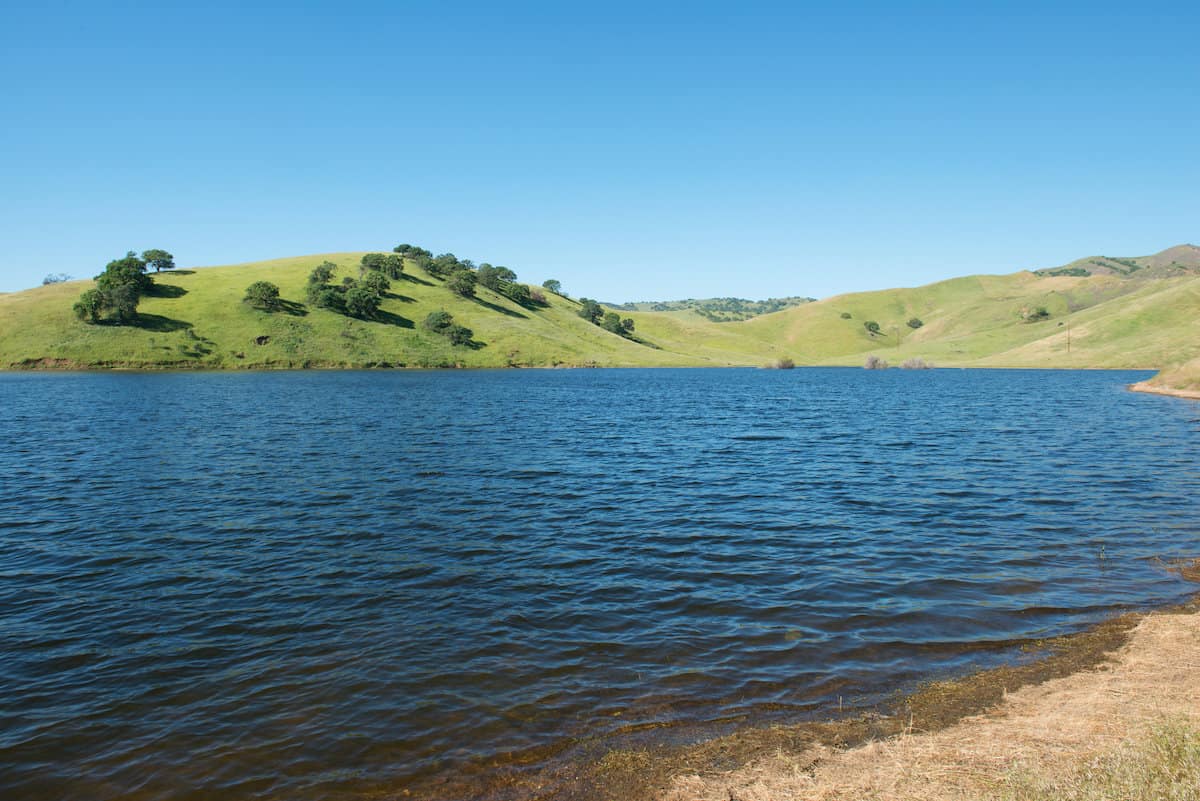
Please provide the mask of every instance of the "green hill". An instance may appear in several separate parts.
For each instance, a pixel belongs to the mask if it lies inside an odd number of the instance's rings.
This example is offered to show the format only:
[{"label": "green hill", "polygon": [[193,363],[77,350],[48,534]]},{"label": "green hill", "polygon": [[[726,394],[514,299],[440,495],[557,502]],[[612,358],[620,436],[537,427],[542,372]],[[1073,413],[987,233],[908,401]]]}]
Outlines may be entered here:
[{"label": "green hill", "polygon": [[[1200,356],[1195,321],[1200,317],[1200,258],[1189,261],[1200,249],[1183,246],[1135,260],[1141,269],[1081,275],[1057,270],[962,277],[919,287],[842,295],[736,321],[714,322],[700,309],[620,311],[634,322],[633,339],[611,333],[578,316],[579,302],[546,292],[546,305],[521,305],[480,286],[475,299],[461,298],[410,259],[371,321],[305,305],[305,285],[309,272],[325,259],[339,266],[335,280],[357,275],[362,253],[325,254],[221,267],[169,271],[156,276],[154,293],[140,301],[136,326],[90,325],[75,319],[70,307],[91,281],[67,282],[0,296],[0,367],[262,368],[314,367],[691,366],[762,365],[786,356],[799,364],[860,364],[871,353],[895,363],[917,356],[942,366],[1103,367],[1157,367]],[[420,325],[428,314],[442,309],[474,331],[472,346],[457,346]],[[285,309],[268,313],[241,303],[247,285],[262,280],[278,284]],[[878,333],[869,333],[864,323],[878,322]]]}]

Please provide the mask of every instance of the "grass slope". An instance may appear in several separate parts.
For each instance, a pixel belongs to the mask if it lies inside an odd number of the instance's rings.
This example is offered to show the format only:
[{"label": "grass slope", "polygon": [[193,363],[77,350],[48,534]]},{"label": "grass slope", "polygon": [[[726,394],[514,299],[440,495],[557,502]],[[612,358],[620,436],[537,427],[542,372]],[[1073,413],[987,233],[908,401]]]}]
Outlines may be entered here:
[{"label": "grass slope", "polygon": [[[693,310],[621,312],[635,320],[638,343],[612,334],[578,317],[575,301],[549,294],[547,307],[524,308],[480,286],[477,300],[459,298],[409,261],[405,278],[395,282],[377,320],[365,321],[303,306],[305,281],[311,269],[325,259],[339,265],[335,279],[356,274],[361,253],[338,253],[166,273],[156,277],[156,294],[141,301],[138,327],[89,326],[74,319],[70,305],[92,283],[80,280],[0,296],[0,367],[174,367],[207,368],[437,366],[699,366],[762,365],[786,356],[801,364],[861,364],[867,354],[877,353],[895,364],[914,355],[944,366],[1104,367],[1157,367],[1200,356],[1194,322],[1200,315],[1200,275],[1189,273],[1155,279],[1110,274],[1085,276],[1020,273],[956,278],[920,287],[842,295],[738,322],[714,323]],[[442,308],[475,332],[476,347],[457,347],[420,327],[426,315]],[[263,313],[240,302],[246,287],[257,279],[277,283],[290,311]],[[1020,312],[1043,305],[1051,314],[1048,320],[1026,323]],[[869,319],[880,323],[881,333],[872,337],[862,324]],[[905,324],[913,316],[926,323],[915,331]]]}]

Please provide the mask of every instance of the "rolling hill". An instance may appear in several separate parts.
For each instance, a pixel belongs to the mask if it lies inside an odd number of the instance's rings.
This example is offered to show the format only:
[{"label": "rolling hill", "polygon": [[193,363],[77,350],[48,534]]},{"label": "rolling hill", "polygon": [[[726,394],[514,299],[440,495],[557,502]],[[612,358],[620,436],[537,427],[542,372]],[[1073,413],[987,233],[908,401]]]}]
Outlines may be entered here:
[{"label": "rolling hill", "polygon": [[[336,280],[357,274],[362,253],[323,254],[228,266],[169,271],[156,276],[155,292],[141,301],[136,326],[91,325],[75,320],[70,306],[91,281],[65,282],[0,296],[0,368],[197,368],[204,369],[337,367],[692,366],[762,365],[786,356],[801,365],[861,365],[867,354],[878,354],[895,364],[917,356],[941,366],[1039,367],[1160,367],[1200,356],[1196,319],[1200,319],[1200,249],[1186,244],[1146,257],[1107,260],[1098,256],[1049,270],[960,277],[923,286],[841,295],[735,321],[714,322],[696,307],[619,312],[635,322],[634,340],[611,333],[578,316],[578,301],[548,293],[546,305],[520,305],[481,286],[475,299],[461,298],[410,259],[372,321],[304,305],[306,278],[325,259],[338,265]],[[428,314],[442,309],[475,332],[471,346],[456,346],[420,325]],[[246,286],[261,279],[279,285],[285,310],[264,313],[241,302]],[[878,323],[877,334],[865,328],[870,321]]]}]

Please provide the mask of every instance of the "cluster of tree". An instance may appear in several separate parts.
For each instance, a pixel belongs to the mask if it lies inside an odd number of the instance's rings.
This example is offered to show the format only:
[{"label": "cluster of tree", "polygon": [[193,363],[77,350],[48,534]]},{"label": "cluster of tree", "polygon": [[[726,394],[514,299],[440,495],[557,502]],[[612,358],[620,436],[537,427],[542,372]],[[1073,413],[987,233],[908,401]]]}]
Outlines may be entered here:
[{"label": "cluster of tree", "polygon": [[52,273],[45,276],[42,282],[43,286],[70,281],[72,277],[70,275],[63,273]]},{"label": "cluster of tree", "polygon": [[742,298],[729,297],[705,299],[689,299],[674,301],[644,302],[617,304],[605,304],[611,308],[624,311],[682,311],[691,310],[713,322],[725,322],[746,320],[753,317],[812,302],[814,298],[793,296],[782,298],[772,298],[765,300],[750,300]]},{"label": "cluster of tree", "polygon": [[360,267],[360,273],[365,274],[372,272],[377,272],[393,280],[399,280],[403,274],[404,264],[404,256],[395,254],[369,253],[362,257]]},{"label": "cluster of tree", "polygon": [[[401,261],[405,258],[411,259],[427,273],[444,281],[447,288],[463,298],[475,298],[476,286],[483,286],[508,298],[521,306],[546,305],[545,295],[539,291],[517,282],[517,273],[506,267],[483,263],[477,265],[469,259],[460,259],[452,253],[445,253],[434,256],[427,250],[406,243],[394,248],[395,258]],[[559,286],[557,281],[548,282]]]},{"label": "cluster of tree", "polygon": [[316,267],[309,276],[306,288],[306,298],[310,305],[335,311],[363,319],[369,319],[375,316],[381,304],[383,295],[390,289],[390,282],[383,272],[364,266],[362,277],[358,280],[346,276],[339,286],[331,283],[337,266],[327,261]]},{"label": "cluster of tree", "polygon": [[874,336],[879,334],[881,329],[880,325],[877,321],[869,320],[864,322],[864,327],[870,336]]},{"label": "cluster of tree", "polygon": [[469,345],[473,338],[474,333],[471,329],[455,323],[451,314],[443,310],[430,313],[423,322],[423,327],[429,331],[446,337],[454,345]]},{"label": "cluster of tree", "polygon": [[629,338],[634,330],[634,321],[630,318],[622,318],[614,311],[606,311],[597,301],[586,298],[580,298],[579,316],[604,329],[618,335]]},{"label": "cluster of tree", "polygon": [[405,243],[397,246],[393,248],[393,252],[402,256],[418,261],[422,259],[428,259],[432,257],[432,253],[424,248]]},{"label": "cluster of tree", "polygon": [[542,287],[548,291],[559,296],[566,297],[565,293],[562,290],[561,282],[555,279],[549,279],[543,282]]},{"label": "cluster of tree", "polygon": [[133,251],[129,251],[124,258],[109,262],[104,272],[95,278],[96,286],[84,292],[72,307],[77,318],[94,324],[103,321],[129,325],[137,320],[137,306],[141,298],[150,292],[153,286],[152,278],[147,273],[147,268],[153,266],[156,271],[174,268],[173,256],[164,250],[152,249],[143,252],[140,257]]}]

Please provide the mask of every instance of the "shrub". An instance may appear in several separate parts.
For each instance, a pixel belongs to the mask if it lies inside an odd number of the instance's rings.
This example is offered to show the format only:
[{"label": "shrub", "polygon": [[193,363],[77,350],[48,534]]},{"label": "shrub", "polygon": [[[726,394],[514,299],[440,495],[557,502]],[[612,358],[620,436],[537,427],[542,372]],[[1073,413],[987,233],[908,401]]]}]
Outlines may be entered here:
[{"label": "shrub", "polygon": [[600,325],[606,330],[622,336],[625,332],[622,326],[620,316],[615,312],[606,312]]},{"label": "shrub", "polygon": [[381,302],[380,296],[364,286],[352,286],[345,292],[344,301],[345,312],[352,316],[364,319],[374,317],[378,310]]},{"label": "shrub", "polygon": [[403,256],[394,254],[374,253],[368,253],[363,256],[360,263],[360,273],[368,275],[377,272],[394,280],[400,278],[403,272]]},{"label": "shrub", "polygon": [[367,271],[359,283],[362,287],[382,297],[390,290],[391,284],[387,276],[384,272],[376,271]]},{"label": "shrub", "polygon": [[71,276],[64,273],[57,273],[45,276],[42,282],[42,286],[71,281]]},{"label": "shrub", "polygon": [[876,335],[880,333],[880,324],[872,319],[864,322],[864,327],[871,336]]},{"label": "shrub", "polygon": [[448,277],[456,271],[464,269],[464,266],[453,253],[444,253],[426,261],[425,266],[425,270],[436,277],[443,278]]},{"label": "shrub", "polygon": [[889,365],[887,361],[875,355],[869,355],[864,365],[864,369],[873,370],[888,369]]},{"label": "shrub", "polygon": [[912,357],[905,360],[901,365],[901,369],[932,369],[934,365],[919,357]]},{"label": "shrub", "polygon": [[526,306],[530,305],[532,301],[532,294],[528,286],[521,284],[513,283],[506,285],[504,294],[519,305]]},{"label": "shrub", "polygon": [[593,323],[598,323],[604,314],[602,307],[596,301],[586,298],[580,298],[581,307],[578,312],[579,316]]},{"label": "shrub", "polygon": [[277,308],[280,295],[280,291],[277,285],[266,281],[257,281],[247,287],[243,302],[260,309],[269,311]]},{"label": "shrub", "polygon": [[467,327],[454,323],[451,314],[443,310],[430,313],[423,322],[423,327],[432,332],[447,337],[453,345],[469,345],[473,338],[473,331]]},{"label": "shrub", "polygon": [[847,320],[852,318],[852,315],[848,312],[842,312],[840,315],[841,319],[847,319]]},{"label": "shrub", "polygon": [[326,284],[330,282],[336,270],[336,265],[328,261],[324,261],[311,272],[308,279],[308,284]]},{"label": "shrub", "polygon": [[446,285],[451,291],[460,296],[466,298],[472,298],[475,296],[476,278],[475,273],[467,269],[458,269],[451,274]]},{"label": "shrub", "polygon": [[454,322],[451,314],[443,310],[439,311],[431,312],[425,319],[422,324],[425,329],[436,333],[440,333]]},{"label": "shrub", "polygon": [[318,285],[315,289],[310,285],[308,294],[309,302],[314,306],[335,311],[344,311],[344,293],[340,288],[324,285]]},{"label": "shrub", "polygon": [[773,361],[768,367],[772,369],[782,369],[787,370],[794,369],[795,365],[793,360],[788,357],[781,357]]},{"label": "shrub", "polygon": [[468,345],[472,342],[473,336],[473,331],[467,327],[457,324],[453,324],[447,330],[445,334],[453,345]]},{"label": "shrub", "polygon": [[923,326],[923,321],[916,317],[913,317],[908,320],[906,324],[911,328],[915,330]]},{"label": "shrub", "polygon": [[82,293],[78,300],[73,306],[73,311],[78,319],[94,323],[99,321],[103,306],[101,294],[97,289],[91,289]]},{"label": "shrub", "polygon": [[1026,307],[1021,310],[1021,315],[1025,322],[1035,322],[1048,319],[1051,315],[1047,308],[1042,305],[1032,309]]}]

